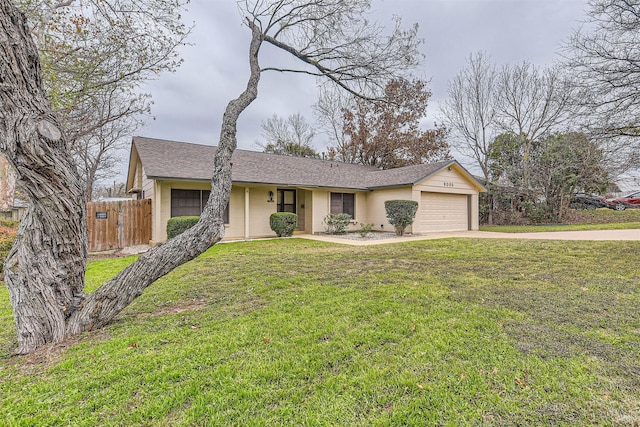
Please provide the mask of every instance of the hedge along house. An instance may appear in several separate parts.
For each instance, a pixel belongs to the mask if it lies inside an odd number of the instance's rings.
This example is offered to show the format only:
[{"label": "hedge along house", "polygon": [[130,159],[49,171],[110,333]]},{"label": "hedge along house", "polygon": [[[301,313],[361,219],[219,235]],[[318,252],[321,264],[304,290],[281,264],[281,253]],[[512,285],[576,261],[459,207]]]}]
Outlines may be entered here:
[{"label": "hedge along house", "polygon": [[[232,187],[229,205],[225,215],[225,240],[247,239],[276,236],[269,226],[269,216],[275,212],[295,212],[298,216],[297,233],[319,234],[325,230],[323,219],[330,213],[349,213],[353,219],[350,229],[357,230],[363,224],[373,223],[373,230],[393,231],[393,227],[387,222],[384,201],[395,199],[416,200],[419,206],[414,223],[407,232],[422,234],[432,232],[478,230],[478,194],[485,191],[484,187],[455,160],[383,170],[371,167],[324,160],[278,155],[236,149],[232,158]],[[127,191],[140,199],[152,199],[152,244],[166,240],[166,227],[168,219],[176,216],[199,215],[209,196],[212,165],[216,147],[210,146],[141,137],[134,137],[132,141],[127,181]]]}]

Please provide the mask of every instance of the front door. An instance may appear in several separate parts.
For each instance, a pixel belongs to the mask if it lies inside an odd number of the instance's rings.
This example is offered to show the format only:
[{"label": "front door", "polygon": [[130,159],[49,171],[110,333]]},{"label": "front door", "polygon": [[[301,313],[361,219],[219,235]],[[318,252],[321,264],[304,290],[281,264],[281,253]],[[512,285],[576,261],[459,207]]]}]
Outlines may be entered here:
[{"label": "front door", "polygon": [[296,213],[296,190],[277,189],[277,212],[285,212]]}]

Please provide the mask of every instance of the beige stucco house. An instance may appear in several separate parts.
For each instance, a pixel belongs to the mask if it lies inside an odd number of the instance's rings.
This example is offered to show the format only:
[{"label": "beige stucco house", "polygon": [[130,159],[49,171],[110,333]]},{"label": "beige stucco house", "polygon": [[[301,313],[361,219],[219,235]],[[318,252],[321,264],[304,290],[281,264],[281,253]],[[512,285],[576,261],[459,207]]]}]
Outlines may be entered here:
[{"label": "beige stucco house", "polygon": [[[373,230],[392,231],[385,214],[384,201],[394,199],[415,200],[420,204],[415,221],[408,231],[418,235],[432,232],[478,230],[478,194],[486,189],[455,160],[384,170],[370,167],[325,160],[294,157],[242,150],[236,150],[233,155],[232,186],[230,201],[225,220],[226,224],[225,240],[245,239],[276,236],[269,226],[269,217],[273,212],[284,211],[298,213],[298,233],[320,233],[324,231],[323,220],[328,213],[349,213],[353,218],[351,229],[356,230],[363,224],[373,223]],[[209,194],[213,159],[217,147],[141,137],[134,137],[132,142],[126,190],[140,199],[147,198],[152,200],[152,243],[166,240],[166,225],[169,217],[186,215],[198,215]]]}]

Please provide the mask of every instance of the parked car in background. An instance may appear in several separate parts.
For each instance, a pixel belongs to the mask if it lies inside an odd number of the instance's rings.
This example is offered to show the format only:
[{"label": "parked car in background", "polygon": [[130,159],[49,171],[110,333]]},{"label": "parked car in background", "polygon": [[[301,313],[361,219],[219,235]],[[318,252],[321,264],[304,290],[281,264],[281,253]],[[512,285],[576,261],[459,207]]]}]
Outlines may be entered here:
[{"label": "parked car in background", "polygon": [[622,197],[611,199],[607,201],[607,207],[617,210],[621,211],[630,208],[640,208],[640,190]]},{"label": "parked car in background", "polygon": [[605,197],[597,195],[593,195],[584,193],[577,193],[572,199],[569,204],[569,208],[574,209],[586,209],[593,210],[598,208],[607,207],[607,202]]}]

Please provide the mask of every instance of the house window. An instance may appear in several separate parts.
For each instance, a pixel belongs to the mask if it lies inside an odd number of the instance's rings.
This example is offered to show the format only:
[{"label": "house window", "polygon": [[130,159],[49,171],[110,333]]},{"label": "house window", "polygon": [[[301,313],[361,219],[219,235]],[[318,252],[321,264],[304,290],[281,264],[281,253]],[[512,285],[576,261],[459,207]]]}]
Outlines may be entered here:
[{"label": "house window", "polygon": [[342,213],[349,214],[354,220],[355,216],[355,194],[351,193],[331,193],[331,214],[338,214]]},{"label": "house window", "polygon": [[277,212],[287,212],[296,213],[296,194],[295,190],[289,190],[277,189]]},{"label": "house window", "polygon": [[[210,194],[210,190],[187,190],[171,189],[171,217],[182,216],[200,216],[204,207],[208,200]],[[223,219],[225,224],[229,224],[229,207],[228,204],[223,214]]]}]

